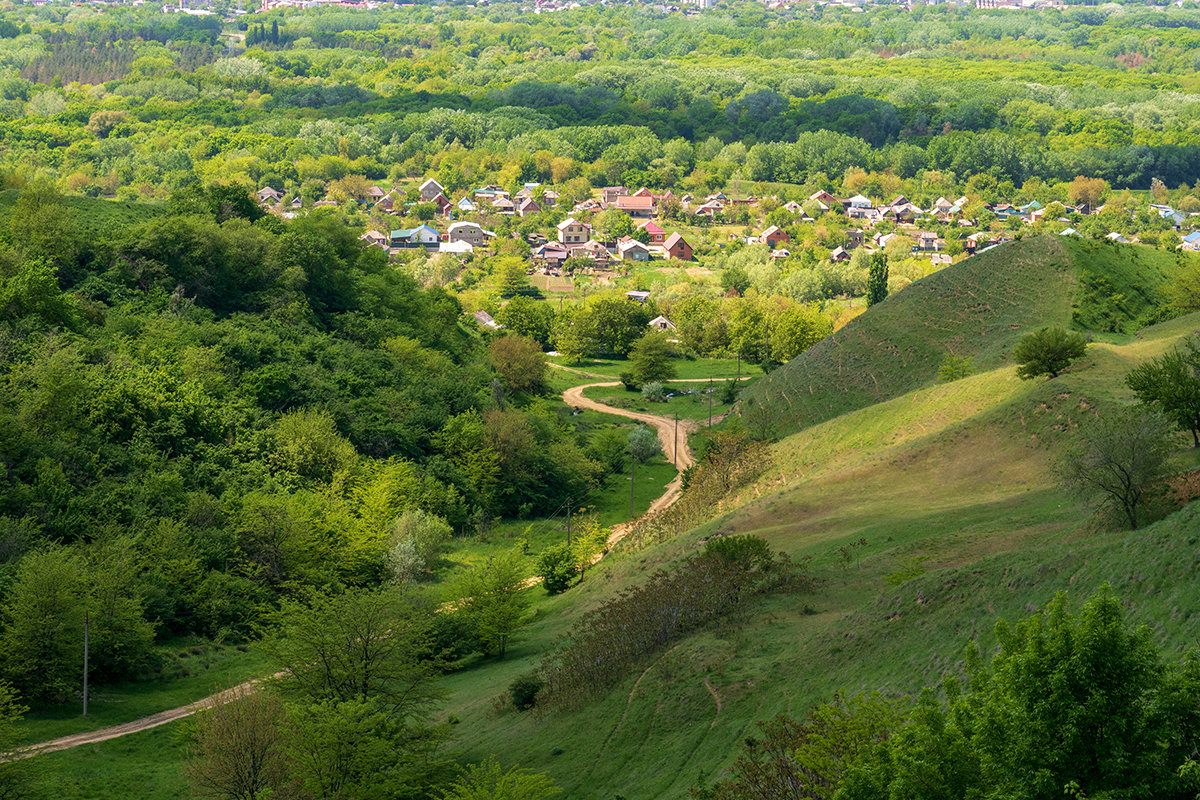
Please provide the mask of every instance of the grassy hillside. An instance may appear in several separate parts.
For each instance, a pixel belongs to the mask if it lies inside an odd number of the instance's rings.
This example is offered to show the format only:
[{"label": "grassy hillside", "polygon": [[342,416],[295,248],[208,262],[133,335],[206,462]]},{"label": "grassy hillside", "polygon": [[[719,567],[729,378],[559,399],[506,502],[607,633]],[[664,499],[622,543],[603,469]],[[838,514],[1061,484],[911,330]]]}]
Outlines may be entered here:
[{"label": "grassy hillside", "polygon": [[793,432],[835,416],[881,402],[936,382],[938,368],[947,356],[973,357],[976,371],[986,371],[1005,364],[1012,346],[1024,334],[1047,323],[1078,327],[1102,336],[1136,329],[1152,319],[1161,303],[1158,289],[1175,267],[1175,255],[1147,247],[1118,245],[1057,236],[1037,236],[1006,244],[929,276],[885,300],[744,393],[746,408],[766,407],[779,433]]},{"label": "grassy hillside", "polygon": [[[1019,618],[1063,588],[1081,600],[1103,582],[1113,583],[1138,620],[1154,624],[1162,642],[1180,648],[1200,634],[1200,617],[1189,612],[1200,600],[1194,554],[1200,529],[1200,507],[1191,506],[1139,532],[1107,532],[1080,503],[1058,491],[1049,468],[1072,428],[1085,416],[1130,399],[1120,380],[1130,365],[1161,352],[1200,325],[1198,315],[1146,330],[1125,344],[1097,343],[1071,373],[1053,381],[1020,381],[1007,365],[953,383],[928,386],[814,426],[773,446],[773,466],[710,524],[662,547],[608,561],[582,586],[541,606],[538,620],[511,662],[480,666],[450,678],[452,711],[463,721],[456,731],[468,759],[499,751],[503,760],[550,771],[573,798],[683,798],[689,786],[724,768],[757,722],[778,713],[801,714],[810,704],[837,691],[877,688],[908,692],[934,684],[958,663],[967,637],[978,636],[987,647],[996,617]],[[569,716],[522,714],[494,704],[512,678],[534,667],[547,647],[596,601],[644,577],[653,565],[695,548],[700,538],[717,530],[756,534],[796,557],[810,556],[825,585],[812,594],[771,597],[746,618],[687,639],[647,663],[607,696]],[[1197,455],[1181,449],[1178,468],[1194,467]]]}]

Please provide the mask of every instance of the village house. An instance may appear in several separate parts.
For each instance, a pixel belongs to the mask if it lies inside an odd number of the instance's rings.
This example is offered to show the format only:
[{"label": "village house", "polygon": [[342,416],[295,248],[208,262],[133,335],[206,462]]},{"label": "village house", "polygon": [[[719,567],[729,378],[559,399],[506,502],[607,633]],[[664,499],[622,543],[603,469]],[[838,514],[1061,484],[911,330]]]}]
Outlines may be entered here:
[{"label": "village house", "polygon": [[542,209],[541,205],[531,198],[524,198],[517,207],[517,212],[519,216],[523,217],[534,214],[540,213]]},{"label": "village house", "polygon": [[499,196],[492,200],[491,205],[492,212],[512,217],[516,212],[516,205],[511,199],[506,196]]},{"label": "village house", "polygon": [[1184,250],[1192,252],[1200,251],[1200,231],[1194,231],[1181,238],[1182,242],[1179,247]]},{"label": "village house", "polygon": [[477,205],[468,197],[464,195],[455,205],[459,212],[466,213],[471,213],[477,211]]},{"label": "village house", "polygon": [[617,197],[615,205],[616,208],[627,213],[633,217],[651,217],[654,212],[655,204],[653,196],[641,195],[643,196],[623,196]]},{"label": "village house", "polygon": [[663,331],[676,330],[676,325],[664,316],[660,315],[648,323],[648,327],[658,331]]},{"label": "village house", "polygon": [[641,262],[648,262],[650,259],[650,253],[649,249],[645,244],[633,239],[627,239],[618,242],[618,253],[620,260],[624,261]]},{"label": "village house", "polygon": [[851,258],[850,253],[844,248],[839,246],[830,252],[830,260],[833,262],[848,262]]},{"label": "village house", "polygon": [[683,261],[690,261],[693,257],[693,249],[678,232],[674,232],[664,241],[663,246],[664,252],[668,258]]},{"label": "village house", "polygon": [[465,242],[477,247],[485,245],[488,239],[494,237],[494,233],[484,230],[478,223],[467,221],[459,221],[450,224],[447,233],[447,241],[452,242]]},{"label": "village house", "polygon": [[371,246],[379,247],[386,250],[390,245],[390,237],[386,234],[373,230],[369,230],[362,235],[359,239]]},{"label": "village house", "polygon": [[259,203],[268,206],[277,206],[282,199],[283,194],[269,186],[265,186],[256,193]]},{"label": "village house", "polygon": [[534,249],[531,255],[534,262],[541,262],[547,271],[557,274],[569,256],[569,252],[566,246],[557,242],[548,242]]},{"label": "village house", "polygon": [[565,244],[581,244],[587,241],[591,236],[592,225],[576,221],[573,217],[569,217],[557,225],[558,237],[558,241]]},{"label": "village house", "polygon": [[418,247],[435,248],[439,246],[441,237],[437,230],[426,224],[423,224],[415,228],[409,229],[399,229],[391,231],[390,240],[392,248],[411,248]]},{"label": "village house", "polygon": [[650,298],[650,292],[637,290],[626,291],[625,296],[629,299],[640,303],[644,303]]},{"label": "village house", "polygon": [[642,230],[646,231],[649,238],[647,243],[652,245],[663,243],[666,237],[665,231],[653,221],[647,221],[637,226]]},{"label": "village house", "polygon": [[627,188],[623,186],[615,186],[602,188],[600,201],[603,206],[607,207],[616,204],[618,198],[624,196],[628,196],[629,192]]},{"label": "village house", "polygon": [[775,250],[781,242],[790,242],[790,238],[787,233],[777,226],[772,225],[764,230],[759,237],[760,242],[769,246]]},{"label": "village house", "polygon": [[432,202],[440,195],[444,194],[444,188],[436,179],[430,178],[419,186],[420,202]]},{"label": "village house", "polygon": [[475,312],[473,315],[474,319],[482,326],[491,329],[498,329],[504,327],[496,322],[494,318],[486,311],[481,310]]}]

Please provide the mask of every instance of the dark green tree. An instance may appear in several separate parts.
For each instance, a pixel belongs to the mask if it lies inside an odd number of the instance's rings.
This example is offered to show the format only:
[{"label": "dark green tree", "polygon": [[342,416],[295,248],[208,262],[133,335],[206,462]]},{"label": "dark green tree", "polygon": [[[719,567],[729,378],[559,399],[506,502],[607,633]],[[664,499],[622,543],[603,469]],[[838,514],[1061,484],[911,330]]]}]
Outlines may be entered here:
[{"label": "dark green tree", "polygon": [[867,305],[871,306],[883,301],[888,295],[888,257],[883,251],[872,254],[868,268]]},{"label": "dark green tree", "polygon": [[1047,326],[1039,329],[1022,337],[1013,350],[1013,357],[1018,366],[1017,375],[1023,379],[1030,379],[1047,374],[1051,379],[1057,377],[1059,373],[1086,352],[1087,343],[1082,334],[1067,331],[1059,326]]},{"label": "dark green tree", "polygon": [[667,380],[675,376],[675,367],[672,361],[671,345],[665,332],[654,331],[646,334],[634,343],[629,352],[633,378],[638,384]]},{"label": "dark green tree", "polygon": [[1190,431],[1193,437],[1194,447],[1200,447],[1200,349],[1196,338],[1188,339],[1185,346],[1171,351],[1137,366],[1126,375],[1125,382],[1141,401],[1159,410],[1183,430]]},{"label": "dark green tree", "polygon": [[1114,509],[1123,516],[1131,528],[1138,528],[1149,487],[1162,476],[1171,445],[1167,421],[1158,413],[1139,408],[1124,408],[1107,413],[1082,425],[1059,463],[1058,470],[1065,488],[1083,498],[1097,500],[1101,507]]}]

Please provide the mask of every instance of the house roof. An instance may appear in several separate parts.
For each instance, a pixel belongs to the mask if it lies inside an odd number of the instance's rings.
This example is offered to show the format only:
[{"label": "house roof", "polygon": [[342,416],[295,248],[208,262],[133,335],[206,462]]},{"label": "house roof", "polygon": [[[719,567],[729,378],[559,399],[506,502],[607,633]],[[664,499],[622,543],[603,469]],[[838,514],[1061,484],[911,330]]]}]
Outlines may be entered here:
[{"label": "house roof", "polygon": [[439,246],[439,253],[464,254],[473,252],[475,246],[470,243],[465,241],[456,241],[454,242],[441,242]]},{"label": "house roof", "polygon": [[444,187],[434,178],[430,178],[421,184],[420,189],[423,190],[427,187],[431,185],[436,186],[439,191],[443,191]]},{"label": "house roof", "polygon": [[638,227],[643,229],[650,234],[663,234],[666,232],[652,220],[648,221]]},{"label": "house roof", "polygon": [[775,233],[782,233],[782,229],[777,226],[773,225],[763,230],[761,236],[765,238]]},{"label": "house roof", "polygon": [[1200,231],[1193,231],[1193,232],[1183,237],[1182,236],[1182,241],[1189,243],[1200,241]]},{"label": "house roof", "polygon": [[473,316],[480,325],[491,328],[499,328],[501,327],[488,312],[481,310],[474,313]]},{"label": "house roof", "polygon": [[665,240],[663,245],[665,249],[672,249],[678,244],[682,244],[686,245],[688,244],[679,232],[674,232]]},{"label": "house roof", "polygon": [[618,243],[618,250],[624,252],[633,249],[639,249],[649,252],[649,248],[644,244],[634,239],[630,239],[626,241],[622,241]]},{"label": "house roof", "polygon": [[578,222],[572,217],[568,217],[556,226],[558,230],[563,231],[572,226],[577,225],[590,229],[591,227],[588,223]]},{"label": "house roof", "polygon": [[664,325],[672,329],[676,329],[676,325],[664,316],[660,315],[647,324],[651,327],[659,327]]},{"label": "house roof", "polygon": [[469,221],[459,221],[451,223],[448,227],[448,232],[454,232],[466,228],[478,228],[482,231],[482,227],[477,223]]},{"label": "house roof", "polygon": [[631,196],[625,195],[617,198],[616,203],[617,208],[623,210],[651,210],[654,204],[654,200],[652,196]]}]

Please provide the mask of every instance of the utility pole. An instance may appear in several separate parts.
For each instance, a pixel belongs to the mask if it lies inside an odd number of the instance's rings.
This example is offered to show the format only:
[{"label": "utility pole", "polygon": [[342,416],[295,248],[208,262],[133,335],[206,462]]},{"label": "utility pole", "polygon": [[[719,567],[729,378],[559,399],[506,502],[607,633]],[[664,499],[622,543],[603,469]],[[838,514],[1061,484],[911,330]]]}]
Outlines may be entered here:
[{"label": "utility pole", "polygon": [[89,613],[85,608],[84,635],[83,685],[82,705],[82,712],[83,716],[87,717],[88,697],[89,648]]},{"label": "utility pole", "polygon": [[571,524],[572,520],[571,511],[571,502],[568,498],[567,505],[567,546],[570,547],[571,541]]},{"label": "utility pole", "polygon": [[740,348],[737,353],[737,377],[740,382]]},{"label": "utility pole", "polygon": [[678,471],[678,465],[677,461],[678,453],[678,412],[676,412],[674,422],[673,447],[673,465]]},{"label": "utility pole", "polygon": [[630,487],[630,519],[632,520],[634,516],[634,466],[635,460],[631,453],[631,465],[630,470],[631,474]]},{"label": "utility pole", "polygon": [[708,393],[708,427],[711,428],[712,424],[712,394],[713,390],[712,379],[710,378]]}]

